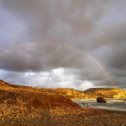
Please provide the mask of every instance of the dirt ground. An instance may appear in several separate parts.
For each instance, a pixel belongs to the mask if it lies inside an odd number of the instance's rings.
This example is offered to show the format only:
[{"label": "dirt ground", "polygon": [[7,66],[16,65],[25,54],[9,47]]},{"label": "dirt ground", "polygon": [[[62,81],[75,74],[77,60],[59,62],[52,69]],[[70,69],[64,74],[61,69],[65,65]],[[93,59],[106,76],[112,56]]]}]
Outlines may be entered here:
[{"label": "dirt ground", "polygon": [[0,122],[1,124],[0,126],[126,126],[126,112],[112,111],[105,110],[93,109],[84,109],[83,111],[79,111],[75,113],[67,113],[60,115],[51,114],[43,113],[41,116],[41,118],[37,118],[32,120],[24,120],[26,119],[20,120],[11,120]]}]

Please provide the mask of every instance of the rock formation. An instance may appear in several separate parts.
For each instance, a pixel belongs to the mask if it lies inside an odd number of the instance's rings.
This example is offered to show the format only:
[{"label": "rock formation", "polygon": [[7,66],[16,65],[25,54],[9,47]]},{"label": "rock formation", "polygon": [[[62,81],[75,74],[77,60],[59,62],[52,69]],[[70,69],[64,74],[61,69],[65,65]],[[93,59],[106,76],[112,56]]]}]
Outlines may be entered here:
[{"label": "rock formation", "polygon": [[106,101],[103,97],[99,97],[96,99],[98,103],[106,103]]}]

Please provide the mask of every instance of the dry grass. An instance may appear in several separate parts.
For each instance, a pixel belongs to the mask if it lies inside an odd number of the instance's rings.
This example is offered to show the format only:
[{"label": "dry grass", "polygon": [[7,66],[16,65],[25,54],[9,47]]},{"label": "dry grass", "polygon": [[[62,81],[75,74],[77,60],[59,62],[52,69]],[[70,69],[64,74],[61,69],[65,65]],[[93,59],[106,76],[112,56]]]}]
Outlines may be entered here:
[{"label": "dry grass", "polygon": [[81,107],[74,103],[69,99],[60,95],[59,95],[53,91],[52,90],[48,91],[45,89],[41,89],[22,86],[17,86],[9,84],[2,82],[2,85],[0,89],[0,125],[3,126],[126,126],[126,113],[124,112],[111,111],[94,109],[88,109],[90,108],[82,109]]}]

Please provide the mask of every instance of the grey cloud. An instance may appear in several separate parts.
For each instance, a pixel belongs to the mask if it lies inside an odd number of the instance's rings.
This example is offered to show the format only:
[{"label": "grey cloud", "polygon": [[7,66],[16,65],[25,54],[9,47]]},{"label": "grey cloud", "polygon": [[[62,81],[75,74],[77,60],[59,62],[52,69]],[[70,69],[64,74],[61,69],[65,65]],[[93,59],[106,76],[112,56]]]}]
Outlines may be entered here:
[{"label": "grey cloud", "polygon": [[0,66],[3,70],[4,69],[15,71],[30,71],[28,70],[35,71],[40,71],[46,69],[50,69],[60,67],[64,67],[79,68],[84,66],[84,62],[85,54],[82,54],[77,50],[71,47],[70,47],[55,43],[51,44],[51,43],[46,42],[44,43],[30,43],[19,45],[14,48],[11,48],[2,52],[0,55],[0,61],[1,59]]},{"label": "grey cloud", "polygon": [[110,58],[111,58],[110,64],[112,67],[126,69],[126,49],[125,51],[126,44],[126,40],[123,42],[118,42],[118,43],[113,45],[112,52],[112,54]]},{"label": "grey cloud", "polygon": [[89,82],[84,80],[85,81],[81,80],[78,80],[77,76],[72,73],[73,69],[72,72],[70,69],[66,69],[58,68],[60,69],[55,69],[48,72],[39,72],[41,73],[27,72],[23,73],[17,72],[12,72],[8,71],[0,70],[0,72],[4,73],[3,77],[5,81],[7,81],[13,84],[18,84],[23,85],[21,84],[25,85],[23,84],[29,85],[34,87],[38,86],[39,87],[44,87],[49,88],[53,87],[54,88],[63,87],[68,88],[72,88],[80,90],[84,90],[90,87],[91,87],[95,86]]},{"label": "grey cloud", "polygon": [[122,42],[125,42],[126,40],[126,23],[115,23],[115,24],[110,26],[105,29],[102,29],[103,31],[98,32],[96,36],[96,33],[94,37],[91,38],[94,39],[90,41],[94,41],[97,46],[102,46],[107,45],[110,46],[108,45],[114,43],[114,44]]},{"label": "grey cloud", "polygon": [[[2,32],[3,35],[0,36],[0,40],[1,48],[8,45],[6,50],[2,49],[0,55],[0,68],[4,70],[16,72],[21,72],[20,76],[25,74],[25,72],[31,71],[37,73],[43,71],[49,71],[61,67],[65,69],[70,69],[69,73],[75,74],[80,81],[88,80],[97,85],[105,85],[109,86],[108,82],[112,84],[111,79],[107,77],[107,72],[110,76],[116,82],[123,84],[119,86],[124,85],[125,79],[122,77],[126,74],[123,72],[126,68],[126,53],[125,49],[126,45],[126,22],[125,10],[126,0],[105,0],[107,1],[101,0],[60,0],[0,0],[0,6],[2,14],[4,11],[9,12],[10,20],[3,23],[0,22],[0,26],[5,26],[7,23],[8,25],[6,31],[4,27],[3,28],[7,33]],[[12,23],[13,29],[11,30],[8,29]],[[9,36],[2,38],[12,31],[9,38]],[[14,26],[15,22],[17,22],[21,25]],[[2,40],[6,41],[6,44],[3,44]],[[93,59],[86,54],[92,55]],[[16,76],[19,80],[24,79]],[[18,35],[16,31],[21,31]],[[20,30],[20,27],[24,27],[25,28]],[[15,18],[16,16],[16,20],[11,20]],[[3,14],[6,15],[8,18],[8,14]],[[119,70],[117,73],[117,68]]]},{"label": "grey cloud", "polygon": [[124,70],[120,69],[116,68],[118,69],[111,69],[111,73],[115,76],[115,78],[121,77],[125,77],[126,76],[126,72],[124,68]]},{"label": "grey cloud", "polygon": [[[96,19],[97,20],[101,17],[103,13],[107,2],[101,1],[95,1],[93,2],[89,0],[77,0],[79,1],[71,0],[73,1],[59,0],[61,1],[55,0],[52,1],[48,0],[36,0],[38,1],[30,0],[24,0],[20,1],[14,0],[1,0],[1,5],[4,5],[5,8],[11,10],[15,16],[16,15],[17,15],[23,18],[29,27],[29,31],[30,32],[26,33],[31,35],[32,40],[38,40],[49,39],[51,36],[51,39],[55,39],[57,37],[57,33],[63,29],[62,24],[65,24],[70,33],[69,32],[69,37],[65,28],[61,34],[60,35],[60,40],[64,40],[64,36],[68,39],[64,41],[71,42],[72,45],[73,39],[74,38],[81,36],[83,36],[90,32],[94,27]],[[56,24],[57,20],[61,22],[62,23],[57,26],[52,28],[52,26]],[[49,36],[47,32],[55,32],[56,36],[53,35],[53,34]],[[57,27],[61,27],[58,31]],[[75,43],[78,44],[78,42]],[[76,37],[73,36],[75,35]]]},{"label": "grey cloud", "polygon": [[[19,45],[14,48],[11,48],[2,52],[0,55],[0,60],[1,60],[0,64],[0,68],[9,71],[10,71],[8,76],[8,73],[5,78],[9,77],[9,81],[13,80],[12,82],[15,82],[14,78],[18,78],[20,80],[24,80],[22,81],[26,83],[27,77],[24,76],[25,72],[33,72],[40,76],[38,73],[42,71],[49,71],[61,67],[65,69],[69,69],[64,73],[69,76],[71,72],[72,74],[72,75],[76,76],[75,81],[75,85],[77,84],[76,79],[80,82],[87,80],[91,81],[100,80],[106,78],[106,74],[103,69],[99,68],[99,63],[90,57],[88,53],[87,55],[86,52],[79,51],[79,50],[73,47],[55,43],[51,44],[48,42],[44,42],[46,43],[30,43]],[[58,78],[52,74],[50,75],[53,75],[48,78],[49,81],[51,83],[56,83]],[[29,83],[33,83],[37,79],[29,81],[27,82]],[[50,80],[49,78],[53,78],[53,80]],[[109,77],[108,80],[110,81]],[[12,76],[11,74],[12,71]]]}]

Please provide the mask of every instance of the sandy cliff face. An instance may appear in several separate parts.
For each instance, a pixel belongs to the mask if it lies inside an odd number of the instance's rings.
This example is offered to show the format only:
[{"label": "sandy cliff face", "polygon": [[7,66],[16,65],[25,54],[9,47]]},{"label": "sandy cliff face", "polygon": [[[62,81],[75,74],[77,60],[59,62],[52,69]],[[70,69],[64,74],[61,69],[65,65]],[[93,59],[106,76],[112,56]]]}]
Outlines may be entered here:
[{"label": "sandy cliff face", "polygon": [[63,96],[67,98],[74,99],[87,99],[100,97],[111,98],[124,98],[125,100],[126,96],[126,90],[117,88],[92,88],[82,92],[83,91],[73,90],[75,89],[62,88],[59,88],[55,89],[41,89],[42,92],[55,93],[59,95]]},{"label": "sandy cliff face", "polygon": [[102,96],[100,97],[111,98],[124,98],[125,100],[126,96],[126,90],[117,88],[94,88],[84,91],[85,94],[87,94],[89,98],[94,98],[99,97]]},{"label": "sandy cliff face", "polygon": [[64,88],[65,89],[59,88],[58,89],[54,89],[54,93],[55,92],[65,97],[72,98],[70,99],[74,98],[77,99],[75,98],[79,99],[88,97],[87,96],[86,94],[82,92],[77,90]]},{"label": "sandy cliff face", "polygon": [[73,89],[65,88],[55,88],[57,89],[49,88],[45,88],[47,89],[41,88],[40,91],[48,93],[54,93],[58,95],[63,96],[70,99],[81,99],[89,97],[84,93],[84,92]]}]

